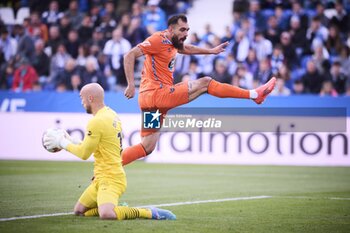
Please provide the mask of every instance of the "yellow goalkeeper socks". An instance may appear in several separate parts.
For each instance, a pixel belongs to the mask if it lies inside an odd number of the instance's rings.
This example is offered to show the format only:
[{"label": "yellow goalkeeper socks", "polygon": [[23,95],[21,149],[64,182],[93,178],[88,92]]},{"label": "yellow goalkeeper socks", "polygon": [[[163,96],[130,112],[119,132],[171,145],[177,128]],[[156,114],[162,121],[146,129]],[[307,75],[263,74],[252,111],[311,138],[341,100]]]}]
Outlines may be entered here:
[{"label": "yellow goalkeeper socks", "polygon": [[120,206],[118,206],[114,208],[118,220],[132,219],[141,218],[151,219],[152,218],[152,214],[151,210],[138,208],[126,207]]},{"label": "yellow goalkeeper socks", "polygon": [[99,216],[98,209],[99,208],[93,208],[89,210],[84,213],[84,216],[89,217],[95,216]]}]

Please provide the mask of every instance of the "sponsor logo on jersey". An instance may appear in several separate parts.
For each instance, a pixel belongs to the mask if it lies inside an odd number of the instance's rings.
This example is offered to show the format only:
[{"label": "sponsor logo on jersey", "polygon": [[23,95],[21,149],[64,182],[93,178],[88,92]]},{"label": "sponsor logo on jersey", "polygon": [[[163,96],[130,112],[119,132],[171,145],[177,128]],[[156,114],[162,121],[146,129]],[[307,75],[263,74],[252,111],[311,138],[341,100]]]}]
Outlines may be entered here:
[{"label": "sponsor logo on jersey", "polygon": [[167,40],[162,40],[162,44],[172,44],[171,41]]},{"label": "sponsor logo on jersey", "polygon": [[175,62],[175,58],[173,58],[169,63],[168,65],[168,69],[172,72],[174,69]]}]

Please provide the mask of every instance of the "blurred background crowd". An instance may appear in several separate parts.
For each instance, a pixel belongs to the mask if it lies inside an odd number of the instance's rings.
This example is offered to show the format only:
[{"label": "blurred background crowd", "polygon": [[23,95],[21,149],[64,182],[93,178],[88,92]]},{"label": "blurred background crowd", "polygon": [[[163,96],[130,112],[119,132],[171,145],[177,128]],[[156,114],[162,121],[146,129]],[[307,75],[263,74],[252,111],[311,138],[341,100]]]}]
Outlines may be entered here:
[{"label": "blurred background crowd", "polygon": [[[0,12],[0,89],[19,92],[32,91],[79,91],[84,84],[97,81],[108,91],[122,91],[127,85],[123,68],[123,55],[154,32],[167,29],[167,17],[177,13],[187,13],[193,6],[193,0],[136,0],[132,1],[88,0],[55,1],[20,0],[16,1],[2,1]],[[350,1],[344,0],[284,0],[234,0],[232,4],[232,22],[227,22],[227,27],[222,29],[222,35],[215,34],[212,30],[215,25],[207,24],[203,35],[197,34],[195,29],[191,28],[190,34],[186,42],[203,47],[212,48],[225,41],[231,41],[225,52],[217,56],[210,55],[190,56],[178,54],[175,65],[174,82],[196,79],[208,75],[219,81],[249,89],[254,88],[275,76],[278,81],[273,95],[310,94],[336,96],[350,94]],[[135,76],[137,86],[140,80],[143,58],[139,58],[135,67]]]}]

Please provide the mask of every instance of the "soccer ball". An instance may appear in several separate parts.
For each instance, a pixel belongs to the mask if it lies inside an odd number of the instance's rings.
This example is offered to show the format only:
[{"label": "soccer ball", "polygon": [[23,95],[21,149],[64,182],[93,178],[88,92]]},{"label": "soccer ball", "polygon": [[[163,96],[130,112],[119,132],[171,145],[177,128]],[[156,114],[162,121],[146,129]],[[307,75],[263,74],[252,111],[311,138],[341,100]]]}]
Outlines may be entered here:
[{"label": "soccer ball", "polygon": [[43,133],[42,138],[42,144],[44,148],[48,151],[52,153],[55,153],[61,151],[61,149],[59,148],[55,148],[49,149],[45,147],[44,143],[44,139],[47,135],[51,135],[56,133],[57,129],[51,128],[49,129],[48,129]]}]

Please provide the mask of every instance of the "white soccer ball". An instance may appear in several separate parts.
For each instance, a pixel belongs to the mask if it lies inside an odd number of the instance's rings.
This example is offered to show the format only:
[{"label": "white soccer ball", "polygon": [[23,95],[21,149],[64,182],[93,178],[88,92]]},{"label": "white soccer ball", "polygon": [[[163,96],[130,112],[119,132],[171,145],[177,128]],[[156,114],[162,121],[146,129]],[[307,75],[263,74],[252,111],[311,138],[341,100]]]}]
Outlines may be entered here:
[{"label": "white soccer ball", "polygon": [[59,148],[55,148],[49,149],[45,147],[44,143],[44,139],[47,135],[48,136],[56,134],[57,130],[58,129],[52,128],[47,129],[43,134],[42,137],[42,144],[44,148],[48,151],[52,153],[55,153],[61,151],[61,149]]}]

